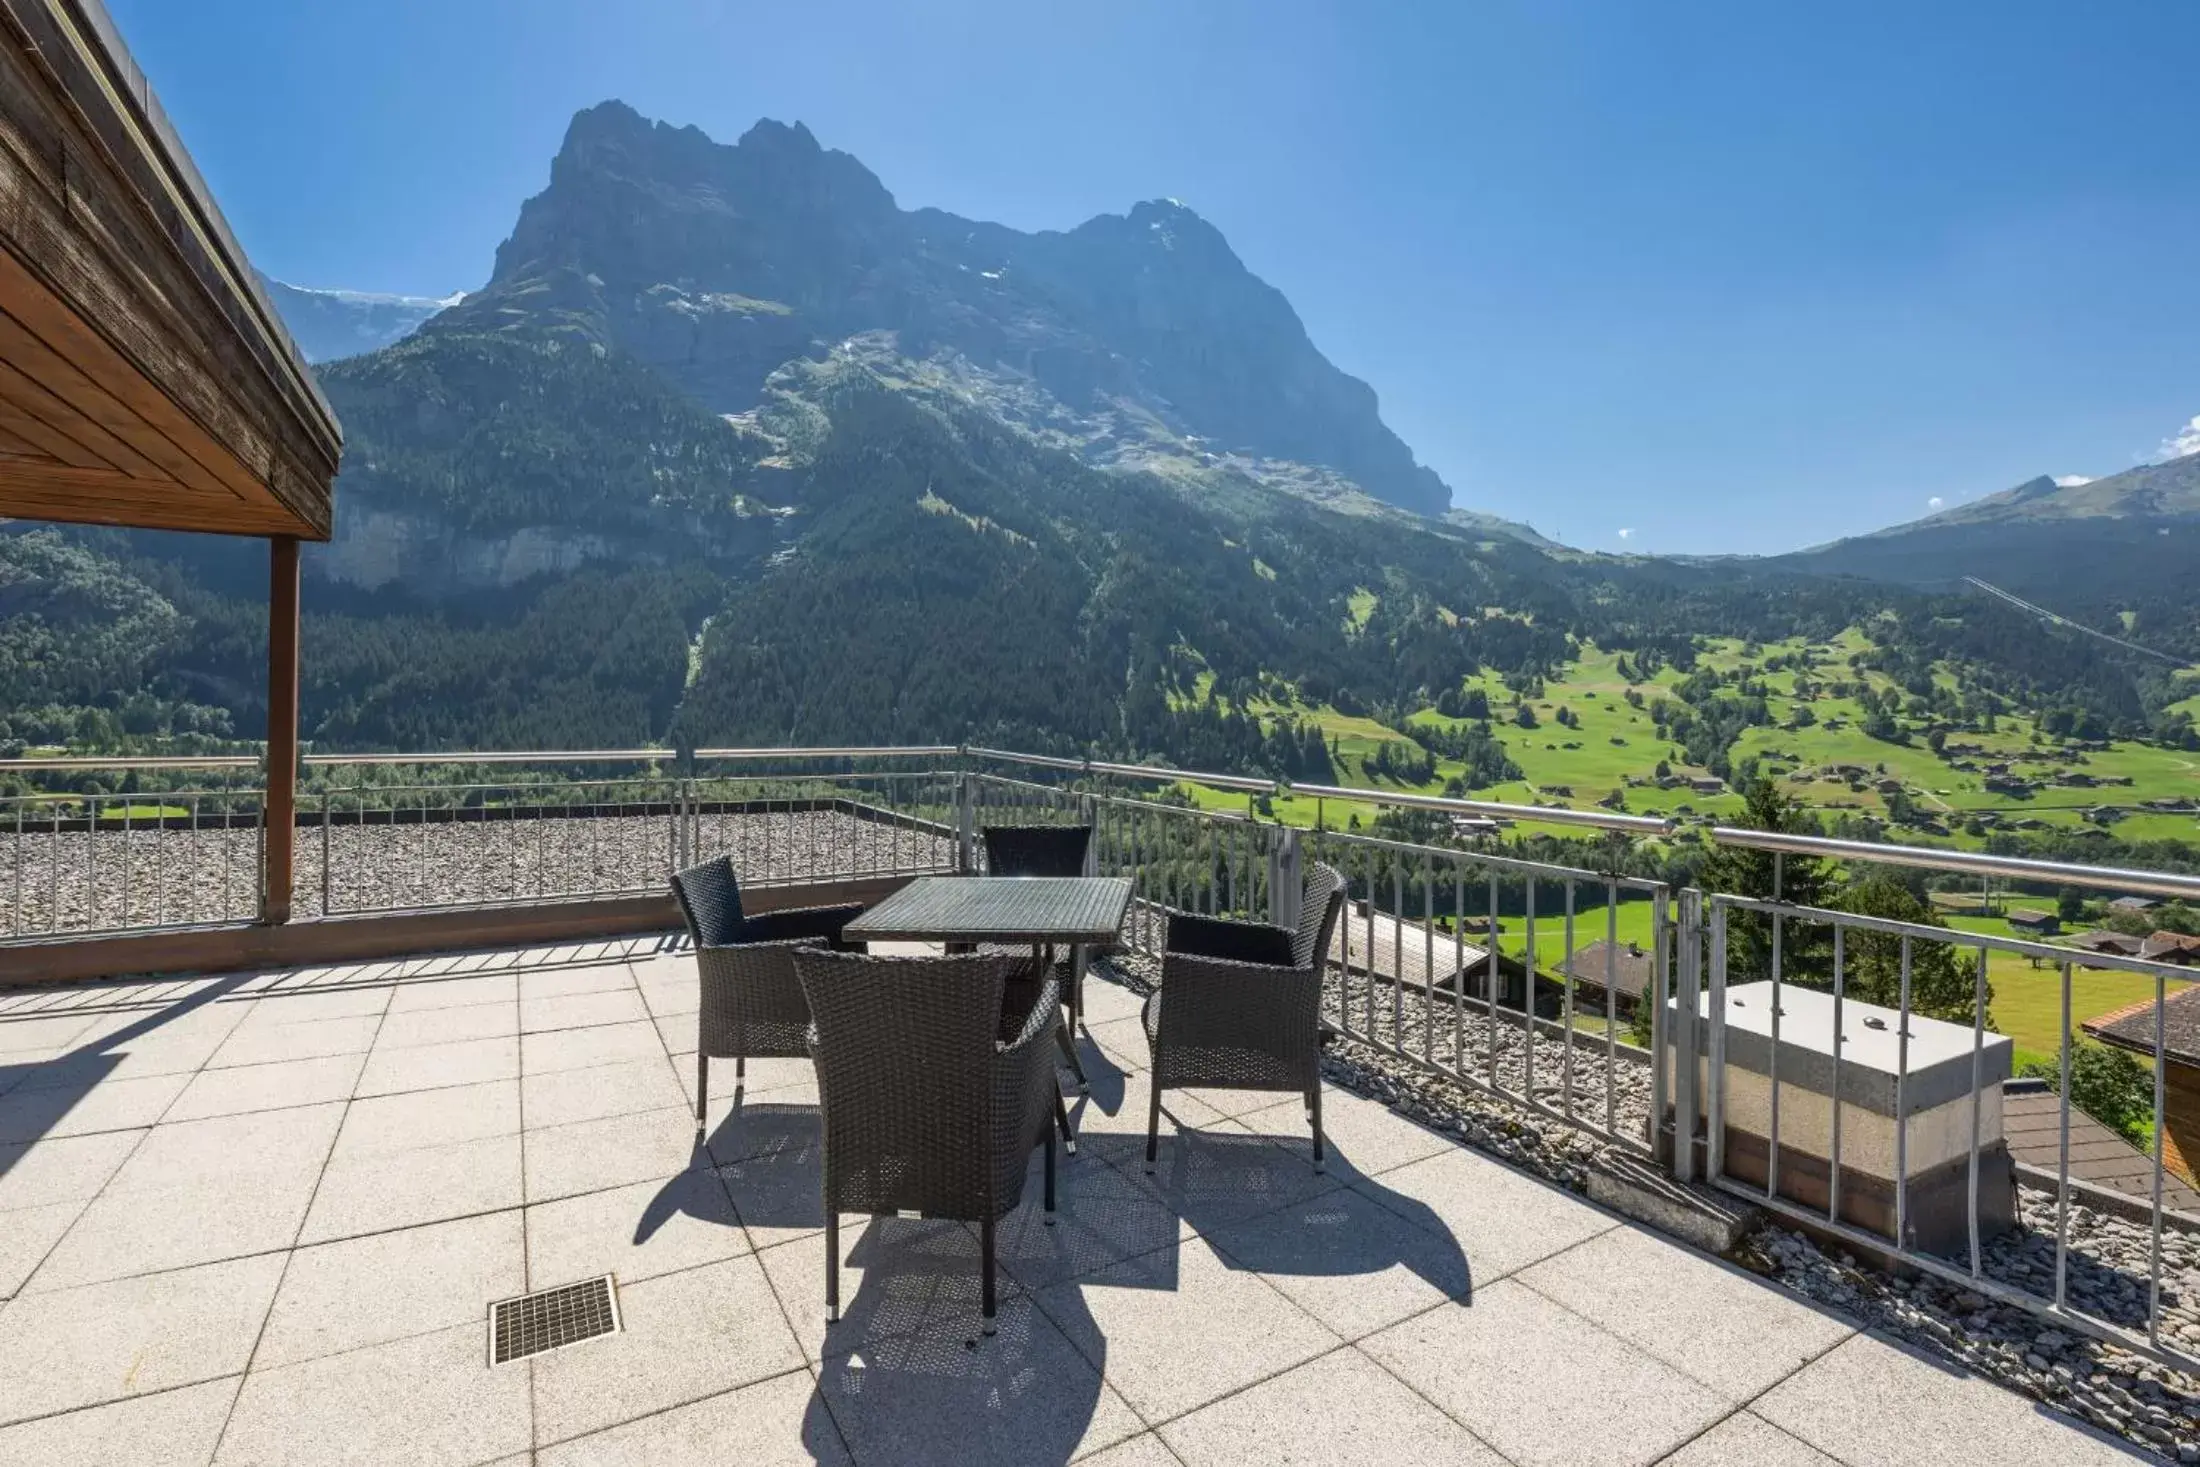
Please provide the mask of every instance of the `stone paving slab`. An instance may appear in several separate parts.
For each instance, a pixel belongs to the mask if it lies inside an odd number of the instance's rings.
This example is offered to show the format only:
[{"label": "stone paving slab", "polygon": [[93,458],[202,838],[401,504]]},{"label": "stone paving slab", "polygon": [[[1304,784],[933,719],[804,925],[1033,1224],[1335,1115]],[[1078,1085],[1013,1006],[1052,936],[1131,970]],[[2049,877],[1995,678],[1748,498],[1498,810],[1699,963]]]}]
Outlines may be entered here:
[{"label": "stone paving slab", "polygon": [[[1113,1467],[1253,1462],[1651,1463],[1698,1467],[2129,1461],[2124,1448],[1984,1381],[1954,1373],[1344,1092],[1326,1091],[1330,1165],[1316,1174],[1298,1099],[1251,1092],[1168,1093],[1158,1167],[1144,1169],[1147,1087],[1137,996],[1097,975],[1089,983],[1080,1155],[1060,1157],[1060,1208],[1045,1224],[1035,1156],[1025,1202],[1000,1223],[1000,1333],[980,1337],[977,1229],[960,1223],[843,1218],[843,1321],[824,1325],[820,1131],[809,1063],[762,1059],[742,1087],[719,1061],[700,1147],[693,1115],[693,962],[656,939],[451,955],[220,978],[1,992],[0,1126],[0,1464],[71,1462],[537,1464],[1088,1462]],[[491,1300],[608,1271],[618,1280],[625,1332],[502,1368],[487,1364],[484,1313]]]},{"label": "stone paving slab", "polygon": [[1898,1467],[1941,1467],[1958,1461],[1968,1467],[2087,1467],[2129,1463],[2134,1453],[2127,1445],[2043,1409],[1987,1381],[1974,1377],[1875,1334],[1862,1332],[1755,1401],[1751,1409],[1771,1423],[1843,1461]]},{"label": "stone paving slab", "polygon": [[1521,1272],[1518,1280],[1733,1401],[1747,1400],[1775,1385],[1855,1332],[1853,1324],[1792,1296],[1773,1290],[1738,1270],[1641,1230],[1621,1226]]},{"label": "stone paving slab", "polygon": [[1566,1467],[1591,1461],[1645,1467],[1728,1414],[1731,1402],[1515,1281],[1503,1280],[1477,1290],[1472,1308],[1431,1310],[1365,1342],[1366,1353],[1521,1467]]}]

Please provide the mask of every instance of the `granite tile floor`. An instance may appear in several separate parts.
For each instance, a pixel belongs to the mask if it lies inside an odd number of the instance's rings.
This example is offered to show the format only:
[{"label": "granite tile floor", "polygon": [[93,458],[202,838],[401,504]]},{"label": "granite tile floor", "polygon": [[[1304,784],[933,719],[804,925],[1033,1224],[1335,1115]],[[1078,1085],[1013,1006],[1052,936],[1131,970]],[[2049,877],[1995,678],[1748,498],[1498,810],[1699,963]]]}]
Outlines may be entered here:
[{"label": "granite tile floor", "polygon": [[[1325,1098],[1336,1156],[1326,1176],[1312,1172],[1299,1105],[1266,1095],[1170,1096],[1159,1166],[1144,1169],[1145,1056],[1134,995],[1097,975],[1087,984],[1091,1094],[1079,1101],[1080,1156],[1062,1163],[1060,1210],[1049,1227],[1032,1197],[1002,1225],[1000,1330],[980,1337],[976,1231],[956,1223],[847,1219],[843,1321],[824,1327],[815,1090],[806,1062],[759,1061],[739,1089],[721,1062],[704,1135],[692,1123],[694,973],[674,944],[642,939],[249,975],[0,990],[0,1464],[616,1464],[1207,1463],[2080,1464],[2128,1461],[2121,1446],[1339,1091]],[[514,1365],[487,1364],[485,1313],[490,1301],[607,1272],[617,1277],[625,1331]]]}]

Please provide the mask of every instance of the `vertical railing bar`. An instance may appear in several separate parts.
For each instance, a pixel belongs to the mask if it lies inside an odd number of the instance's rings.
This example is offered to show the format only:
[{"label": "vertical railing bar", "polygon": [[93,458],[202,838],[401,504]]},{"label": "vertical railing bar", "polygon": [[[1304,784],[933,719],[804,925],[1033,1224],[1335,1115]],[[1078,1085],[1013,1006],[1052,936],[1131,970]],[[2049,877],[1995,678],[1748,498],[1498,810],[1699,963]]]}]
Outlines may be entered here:
[{"label": "vertical railing bar", "polygon": [[123,803],[123,819],[121,847],[121,893],[122,903],[120,927],[135,925],[132,919],[133,834],[134,801],[126,792]]},{"label": "vertical railing bar", "polygon": [[1908,1247],[1907,1210],[1908,1172],[1907,1142],[1909,1117],[1907,1107],[1907,1070],[1910,1029],[1912,981],[1912,937],[1905,933],[1900,939],[1897,1052],[1897,1071],[1895,1079],[1896,1168],[1895,1239],[1898,1248]]},{"label": "vertical railing bar", "polygon": [[1403,997],[1405,957],[1403,928],[1405,907],[1403,882],[1405,862],[1394,853],[1389,859],[1393,883],[1393,904],[1390,924],[1393,952],[1391,1019],[1392,1023],[1389,1047],[1392,1053],[1404,1056],[1407,1052],[1403,1038]]},{"label": "vertical railing bar", "polygon": [[1575,951],[1575,927],[1577,888],[1575,879],[1570,877],[1565,881],[1564,954],[1561,969],[1564,1050],[1562,1057],[1563,1114],[1570,1123],[1573,1119],[1574,1103],[1574,1026],[1576,1021],[1573,970]]},{"label": "vertical railing bar", "polygon": [[1240,862],[1242,851],[1242,831],[1239,839],[1231,839],[1227,827],[1218,827],[1218,836],[1227,848],[1222,875],[1226,885],[1228,900],[1226,911],[1229,915],[1238,915],[1240,910]]},{"label": "vertical railing bar", "polygon": [[1498,1032],[1498,994],[1501,977],[1499,932],[1500,880],[1498,867],[1492,866],[1489,870],[1489,911],[1487,937],[1488,943],[1484,966],[1485,988],[1485,1041],[1487,1086],[1493,1094],[1498,1092],[1497,1040]]},{"label": "vertical railing bar", "polygon": [[2155,973],[2153,1174],[2151,1191],[2148,1337],[2150,1345],[2160,1349],[2161,1290],[2164,1174],[2165,1090],[2165,1025],[2166,981],[2160,970]]},{"label": "vertical railing bar", "polygon": [[257,914],[257,874],[264,869],[266,833],[265,822],[266,791],[264,787],[264,762],[259,771],[263,777],[263,787],[247,794],[255,800],[255,806],[247,812],[253,841],[253,848],[248,870],[240,877],[246,888],[243,894],[248,912]]},{"label": "vertical railing bar", "polygon": [[1366,946],[1364,955],[1365,985],[1365,1040],[1372,1044],[1379,1042],[1376,1017],[1375,958],[1375,914],[1378,903],[1376,884],[1377,878],[1377,849],[1371,845],[1363,848],[1366,876],[1366,894],[1364,931]]},{"label": "vertical railing bar", "polygon": [[1842,1066],[1845,971],[1845,926],[1836,921],[1833,930],[1833,975],[1832,1074],[1831,1098],[1832,1118],[1828,1215],[1829,1221],[1840,1221],[1841,1164],[1844,1100],[1842,1085]]},{"label": "vertical railing bar", "polygon": [[[47,930],[61,931],[60,871],[64,858],[64,845],[60,828],[60,802],[56,800],[48,804],[51,826],[49,837],[49,904]],[[225,898],[224,917],[226,913],[227,883],[225,879],[224,892]]]},{"label": "vertical railing bar", "polygon": [[[1768,1066],[1769,1094],[1769,1131],[1764,1195],[1769,1200],[1777,1194],[1780,1160],[1781,1110],[1780,1063],[1782,1020],[1783,1016],[1782,989],[1784,964],[1783,941],[1784,924],[1781,912],[1775,910],[1771,917],[1770,964],[1770,1042]],[[1783,855],[1775,852],[1773,870],[1773,900],[1783,901]]]},{"label": "vertical railing bar", "polygon": [[86,906],[86,928],[97,928],[98,893],[96,833],[99,825],[100,801],[95,795],[90,804],[86,831],[87,879]]},{"label": "vertical railing bar", "polygon": [[[1608,1134],[1617,1135],[1616,974],[1617,920],[1619,896],[1617,879],[1612,877],[1607,882],[1607,928],[1605,982],[1605,1088],[1606,1110],[1605,1129]],[[1662,1062],[1662,1057],[1654,1056],[1654,1064]],[[1637,1003],[1643,1000],[1638,994]]]},{"label": "vertical railing bar", "polygon": [[155,925],[165,925],[167,852],[167,825],[166,802],[169,790],[164,789],[155,807],[158,812],[153,828],[154,838],[152,860],[155,889]]},{"label": "vertical railing bar", "polygon": [[1706,1063],[1707,1081],[1705,1101],[1706,1131],[1706,1180],[1715,1183],[1724,1176],[1727,1010],[1727,907],[1713,897],[1710,912],[1710,989],[1708,1000],[1709,1025]]},{"label": "vertical railing bar", "polygon": [[2072,1058],[2072,965],[2065,961],[2060,967],[2061,993],[2061,1014],[2059,1084],[2055,1290],[2054,1303],[2058,1311],[2066,1307],[2067,1283],[2070,1116],[2070,1078]]},{"label": "vertical railing bar", "polygon": [[1534,1008],[1537,961],[1536,917],[1537,913],[1538,876],[1531,871],[1526,877],[1522,1015],[1524,1044],[1522,1098],[1531,1101],[1535,1093],[1535,1067],[1536,1045]]},{"label": "vertical railing bar", "polygon": [[1464,1075],[1466,1069],[1464,1039],[1464,1019],[1466,1003],[1466,973],[1464,957],[1464,926],[1465,914],[1464,881],[1465,863],[1455,857],[1451,861],[1454,873],[1453,929],[1454,933],[1453,976],[1454,986],[1454,1024],[1451,1069],[1454,1074]]},{"label": "vertical railing bar", "polygon": [[1423,904],[1424,908],[1423,1035],[1423,1062],[1431,1067],[1435,1066],[1434,1033],[1435,1014],[1434,947],[1434,907],[1433,854],[1424,853],[1422,866]]}]

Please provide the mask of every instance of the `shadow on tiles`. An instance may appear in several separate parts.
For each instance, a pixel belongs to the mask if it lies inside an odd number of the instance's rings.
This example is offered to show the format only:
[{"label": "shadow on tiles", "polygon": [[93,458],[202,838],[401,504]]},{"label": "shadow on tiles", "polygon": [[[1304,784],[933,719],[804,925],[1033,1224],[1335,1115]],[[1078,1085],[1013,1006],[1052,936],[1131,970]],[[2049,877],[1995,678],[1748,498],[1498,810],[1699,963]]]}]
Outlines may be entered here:
[{"label": "shadow on tiles", "polygon": [[[1103,1390],[1100,1372],[1011,1279],[1002,1278],[994,1337],[981,1336],[980,1251],[974,1228],[959,1222],[874,1218],[857,1235],[846,1261],[862,1275],[840,1321],[830,1327],[803,1435],[818,1460],[835,1460],[842,1440],[860,1463],[955,1464],[991,1463],[1054,1467],[1081,1453],[1089,1439],[1132,1435],[1141,1425]],[[789,1298],[789,1308],[824,1308],[821,1275],[812,1296]]]}]

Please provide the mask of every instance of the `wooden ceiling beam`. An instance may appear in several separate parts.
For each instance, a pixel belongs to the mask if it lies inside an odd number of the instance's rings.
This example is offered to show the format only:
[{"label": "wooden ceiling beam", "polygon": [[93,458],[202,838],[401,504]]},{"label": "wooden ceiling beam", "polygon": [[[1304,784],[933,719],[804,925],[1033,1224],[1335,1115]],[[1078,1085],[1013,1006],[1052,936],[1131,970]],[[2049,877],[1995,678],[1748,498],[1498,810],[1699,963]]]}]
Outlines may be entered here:
[{"label": "wooden ceiling beam", "polygon": [[[23,413],[71,439],[98,458],[131,477],[152,481],[174,481],[178,477],[140,452],[133,443],[118,435],[108,424],[80,410],[89,385],[72,382],[63,370],[52,370],[41,380],[19,365],[27,362],[34,369],[42,364],[30,356],[10,351],[6,341],[9,318],[0,310],[0,399],[6,400]],[[193,487],[240,497],[226,487],[209,481]],[[149,430],[139,420],[129,437],[144,437]],[[107,404],[110,418],[124,415],[110,398]],[[63,398],[55,387],[71,393]]]},{"label": "wooden ceiling beam", "polygon": [[[14,438],[81,471],[111,465],[152,502],[162,493],[178,496],[177,512],[139,521],[326,540],[333,524],[332,486],[342,442],[338,425],[98,0],[0,0],[0,355],[20,376],[0,383],[16,414],[1,423]],[[28,459],[18,459],[0,514],[29,514]],[[205,524],[214,495],[228,496],[233,522]]]}]

